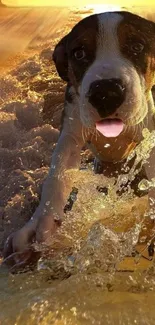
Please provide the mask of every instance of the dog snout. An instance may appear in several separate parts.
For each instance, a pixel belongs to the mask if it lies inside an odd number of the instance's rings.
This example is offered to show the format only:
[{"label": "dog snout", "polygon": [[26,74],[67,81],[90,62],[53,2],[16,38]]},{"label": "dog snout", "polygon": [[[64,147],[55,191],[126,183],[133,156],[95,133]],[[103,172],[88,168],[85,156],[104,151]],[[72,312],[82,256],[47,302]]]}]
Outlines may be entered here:
[{"label": "dog snout", "polygon": [[92,106],[96,108],[101,118],[104,118],[108,116],[113,114],[121,105],[124,102],[125,98],[125,87],[122,82],[121,79],[111,78],[113,79],[107,79],[97,80],[91,83],[87,96],[88,97],[88,101],[92,104]]}]

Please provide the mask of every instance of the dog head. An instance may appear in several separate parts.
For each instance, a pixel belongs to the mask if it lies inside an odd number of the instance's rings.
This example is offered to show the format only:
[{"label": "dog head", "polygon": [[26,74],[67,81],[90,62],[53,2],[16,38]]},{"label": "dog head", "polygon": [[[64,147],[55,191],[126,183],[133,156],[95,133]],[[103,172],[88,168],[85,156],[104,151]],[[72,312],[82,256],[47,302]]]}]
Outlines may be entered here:
[{"label": "dog head", "polygon": [[107,12],[105,13],[92,15],[82,20],[73,28],[71,32],[60,41],[56,47],[53,54],[53,59],[60,77],[66,81],[71,82],[79,99],[80,115],[83,125],[87,127],[96,127],[105,136],[110,136],[114,137],[119,135],[125,126],[134,126],[142,122],[148,113],[149,105],[152,100],[151,89],[155,82],[155,23],[128,12]]}]

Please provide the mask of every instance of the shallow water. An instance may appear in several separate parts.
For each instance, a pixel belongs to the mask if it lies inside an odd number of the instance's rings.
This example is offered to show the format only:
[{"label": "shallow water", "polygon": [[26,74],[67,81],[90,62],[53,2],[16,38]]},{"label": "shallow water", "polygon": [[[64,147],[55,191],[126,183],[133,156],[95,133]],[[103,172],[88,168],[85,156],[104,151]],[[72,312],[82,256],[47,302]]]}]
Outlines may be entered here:
[{"label": "shallow water", "polygon": [[[39,260],[37,269],[33,272],[15,275],[9,274],[3,266],[0,271],[0,319],[2,324],[71,324],[75,325],[90,324],[154,324],[155,318],[154,305],[155,273],[154,262],[150,260],[147,251],[147,240],[141,232],[146,231],[144,213],[147,208],[147,197],[135,198],[130,193],[123,196],[118,200],[113,184],[114,180],[109,181],[103,175],[94,175],[91,164],[86,170],[72,171],[69,177],[76,174],[76,181],[74,185],[79,189],[77,197],[72,210],[65,215],[63,226],[51,241],[52,253],[50,257],[45,257]],[[96,185],[108,186],[108,195],[96,191]],[[139,234],[141,239],[137,245]]]},{"label": "shallow water", "polygon": [[154,290],[154,276],[149,276],[149,281],[146,275],[140,274],[118,273],[113,277],[101,272],[88,275],[83,275],[79,274],[62,281],[54,281],[50,279],[50,273],[41,273],[3,277],[3,287],[5,287],[1,300],[1,323],[6,324],[82,324],[145,324],[153,325],[155,320],[154,305],[153,301],[155,297]]}]

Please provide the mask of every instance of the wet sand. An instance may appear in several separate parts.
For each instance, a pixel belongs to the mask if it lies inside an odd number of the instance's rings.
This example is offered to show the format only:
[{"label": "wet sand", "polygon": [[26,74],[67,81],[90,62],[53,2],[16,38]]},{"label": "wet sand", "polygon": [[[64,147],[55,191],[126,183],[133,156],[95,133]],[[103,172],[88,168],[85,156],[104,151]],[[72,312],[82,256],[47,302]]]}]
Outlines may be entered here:
[{"label": "wet sand", "polygon": [[[77,21],[81,19],[81,15],[75,14],[67,8],[61,10],[54,8],[38,9],[5,9],[1,12],[2,18],[0,26],[2,32],[0,35],[4,37],[7,45],[2,47],[4,56],[1,56],[1,67],[4,73],[0,78],[0,171],[1,175],[0,194],[0,250],[2,248],[4,241],[9,233],[19,228],[29,219],[37,205],[40,195],[42,182],[48,171],[54,146],[57,141],[59,134],[60,123],[64,97],[65,84],[58,76],[52,60],[52,55],[54,47],[61,37],[69,32],[71,28]],[[4,16],[5,11],[9,14]],[[16,40],[12,37],[16,35]],[[8,43],[13,45],[8,47]],[[19,47],[16,45],[19,41]]]}]

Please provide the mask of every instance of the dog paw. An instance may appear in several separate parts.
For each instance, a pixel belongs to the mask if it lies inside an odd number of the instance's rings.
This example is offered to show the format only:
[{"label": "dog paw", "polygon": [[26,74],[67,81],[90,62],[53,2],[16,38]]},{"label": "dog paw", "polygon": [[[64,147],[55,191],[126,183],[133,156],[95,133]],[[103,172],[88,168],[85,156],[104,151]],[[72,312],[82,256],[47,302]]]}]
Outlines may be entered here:
[{"label": "dog paw", "polygon": [[41,249],[36,251],[34,247],[34,243],[43,243],[48,244],[50,237],[54,234],[61,223],[59,219],[54,219],[54,217],[50,215],[51,216],[45,216],[41,218],[38,218],[37,222],[30,221],[22,228],[8,237],[4,246],[3,255],[4,259],[3,264],[7,265],[11,272],[20,272],[26,269],[30,269],[35,266],[37,262],[41,255]]},{"label": "dog paw", "polygon": [[61,224],[61,219],[53,217],[47,215],[41,218],[40,219],[37,226],[36,233],[36,242],[41,243],[49,244],[48,243],[51,237],[56,231]]},{"label": "dog paw", "polygon": [[3,264],[7,265],[11,271],[12,273],[12,269],[18,269],[20,264],[20,269],[24,267],[27,263],[29,261],[34,259],[34,252],[31,246],[33,242],[35,235],[34,231],[26,226],[25,224],[25,226],[16,232],[12,233],[7,239],[4,246],[3,255],[4,259]]}]

